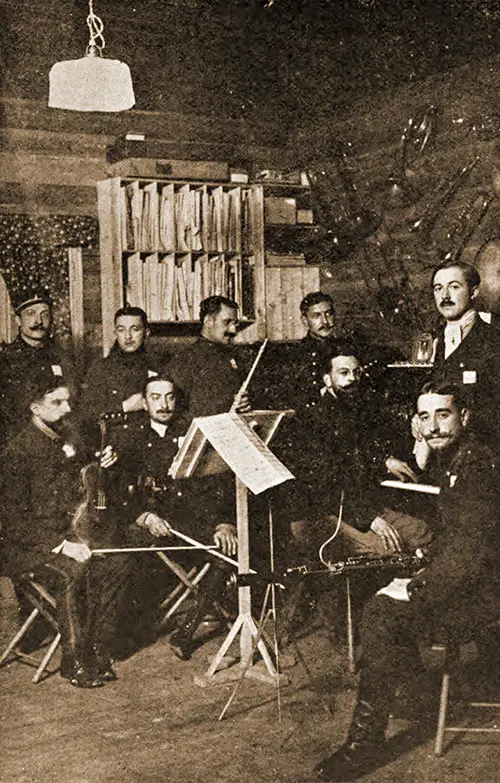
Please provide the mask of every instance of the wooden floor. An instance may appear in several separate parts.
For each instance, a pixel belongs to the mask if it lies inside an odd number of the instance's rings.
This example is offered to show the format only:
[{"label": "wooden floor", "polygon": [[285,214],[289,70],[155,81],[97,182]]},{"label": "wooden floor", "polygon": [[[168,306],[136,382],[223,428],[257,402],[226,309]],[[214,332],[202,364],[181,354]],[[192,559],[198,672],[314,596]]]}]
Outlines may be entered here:
[{"label": "wooden floor", "polygon": [[[213,639],[198,649],[190,662],[181,662],[171,654],[166,637],[116,666],[120,681],[93,691],[74,689],[56,674],[36,686],[31,683],[32,669],[17,662],[0,669],[1,726],[0,731],[0,782],[6,783],[213,783],[307,783],[314,780],[313,766],[343,740],[355,692],[355,680],[346,673],[344,656],[332,648],[324,629],[319,628],[298,641],[299,661],[287,671],[291,683],[280,688],[280,708],[275,687],[248,680],[244,681],[224,721],[217,718],[231,691],[231,685],[198,688],[193,677],[203,673],[221,641]],[[398,753],[392,762],[362,780],[380,783],[497,783],[500,779],[500,739],[457,739],[442,758],[434,758],[432,738],[418,741],[409,721],[395,720],[390,724]],[[1,640],[4,645],[15,625],[15,606],[10,584],[0,579]]]}]

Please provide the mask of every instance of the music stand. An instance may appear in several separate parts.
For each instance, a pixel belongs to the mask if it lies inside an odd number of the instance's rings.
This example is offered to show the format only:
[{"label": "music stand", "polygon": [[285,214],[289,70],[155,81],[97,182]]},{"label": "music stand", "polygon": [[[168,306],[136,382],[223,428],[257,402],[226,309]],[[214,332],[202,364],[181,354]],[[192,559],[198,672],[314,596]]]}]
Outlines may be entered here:
[{"label": "music stand", "polygon": [[[293,411],[254,411],[248,414],[240,415],[232,412],[194,419],[168,472],[175,479],[196,476],[216,475],[230,470],[235,474],[236,494],[236,513],[238,544],[238,576],[251,574],[250,563],[248,518],[248,490],[257,495],[294,477],[267,446],[285,417],[293,416]],[[242,675],[267,682],[276,683],[278,674],[265,643],[252,616],[251,588],[248,583],[238,586],[238,616],[204,676],[195,678],[195,682],[203,687],[216,682],[224,682],[239,679]],[[219,671],[219,667],[228,649],[239,634],[240,640],[240,657],[239,666]],[[267,673],[248,664],[255,647],[254,640],[265,664]]]}]

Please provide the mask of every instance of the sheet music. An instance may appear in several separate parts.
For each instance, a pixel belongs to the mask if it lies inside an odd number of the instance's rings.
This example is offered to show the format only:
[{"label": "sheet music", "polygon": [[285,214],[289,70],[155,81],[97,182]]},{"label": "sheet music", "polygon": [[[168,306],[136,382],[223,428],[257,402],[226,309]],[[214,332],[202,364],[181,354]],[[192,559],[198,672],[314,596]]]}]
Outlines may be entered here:
[{"label": "sheet music", "polygon": [[440,487],[433,485],[399,481],[397,480],[385,480],[381,482],[381,486],[393,488],[401,489],[430,494],[440,494]]},{"label": "sheet music", "polygon": [[277,458],[248,425],[236,413],[224,413],[217,415],[195,419],[196,425],[213,447],[232,470],[251,492],[257,495],[272,487],[294,478],[293,474]]}]

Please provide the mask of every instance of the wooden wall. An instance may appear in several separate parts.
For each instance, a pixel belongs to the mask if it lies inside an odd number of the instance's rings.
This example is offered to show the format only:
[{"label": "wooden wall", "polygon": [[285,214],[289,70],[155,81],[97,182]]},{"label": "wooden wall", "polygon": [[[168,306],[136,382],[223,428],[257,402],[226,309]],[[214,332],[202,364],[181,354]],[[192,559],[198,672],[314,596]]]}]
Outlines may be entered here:
[{"label": "wooden wall", "polygon": [[[40,101],[5,98],[0,105],[0,213],[34,214],[80,214],[97,216],[95,182],[110,175],[105,150],[127,132],[141,132],[162,143],[172,159],[223,160],[253,168],[310,168],[315,171],[332,164],[332,141],[351,142],[354,177],[362,203],[381,217],[381,229],[343,260],[335,260],[327,251],[322,254],[322,287],[334,294],[342,323],[377,332],[381,340],[407,344],[412,329],[399,314],[380,314],[406,270],[421,307],[433,312],[425,284],[446,243],[446,234],[472,195],[491,190],[491,174],[495,163],[500,124],[497,102],[500,91],[500,59],[479,66],[465,67],[387,92],[362,96],[349,104],[329,105],[329,110],[312,121],[301,115],[285,132],[275,124],[265,124],[260,117],[236,121],[210,115],[132,111],[118,115],[85,115],[49,109]],[[424,155],[413,163],[412,181],[422,194],[418,202],[410,206],[392,197],[387,181],[392,171],[401,135],[409,117],[420,117],[430,104],[436,106],[435,125]],[[442,180],[452,181],[457,168],[477,156],[480,160],[466,184],[440,213],[429,243],[408,231]],[[84,253],[86,327],[92,346],[99,342],[99,267],[96,252]],[[463,256],[471,259],[484,239],[500,234],[500,210],[496,197],[485,219],[472,236]],[[347,208],[342,180],[332,181],[332,196],[340,216]],[[387,289],[379,305],[381,287]],[[381,259],[380,246],[389,261]]]},{"label": "wooden wall", "polygon": [[[323,287],[331,292],[337,303],[341,320],[347,325],[377,334],[379,338],[408,347],[412,330],[401,313],[381,316],[378,298],[381,286],[390,289],[381,300],[391,299],[391,292],[402,279],[404,270],[408,271],[411,297],[425,314],[425,320],[430,323],[435,316],[429,288],[430,272],[450,246],[447,235],[469,203],[477,195],[492,193],[494,198],[484,219],[472,234],[463,252],[464,260],[473,261],[478,249],[485,240],[500,235],[500,202],[492,187],[492,173],[499,165],[500,113],[497,108],[500,91],[500,56],[479,66],[466,66],[387,93],[368,94],[350,106],[343,105],[341,112],[326,114],[320,122],[299,124],[292,140],[303,166],[320,167],[329,157],[328,151],[338,139],[352,144],[351,162],[360,198],[365,208],[375,211],[382,220],[379,231],[343,260],[337,261],[327,251],[323,258]],[[421,118],[430,105],[435,107],[433,130],[423,155],[414,159],[408,173],[412,185],[420,191],[421,197],[413,204],[408,204],[392,193],[388,180],[393,171],[399,142],[409,118]],[[476,167],[447,204],[430,211],[436,215],[435,225],[428,242],[421,234],[409,232],[409,227],[431,206],[440,182],[453,183],[457,170],[478,157]],[[341,180],[337,178],[332,190],[340,213],[347,208]],[[381,246],[388,263],[380,255]],[[466,227],[465,217],[460,225]]]}]

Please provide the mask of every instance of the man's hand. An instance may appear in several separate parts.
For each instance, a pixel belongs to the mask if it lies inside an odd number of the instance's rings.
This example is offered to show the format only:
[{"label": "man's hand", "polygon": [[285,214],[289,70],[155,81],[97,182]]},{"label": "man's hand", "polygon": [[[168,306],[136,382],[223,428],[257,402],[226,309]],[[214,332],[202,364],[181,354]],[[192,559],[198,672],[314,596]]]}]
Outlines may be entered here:
[{"label": "man's hand", "polygon": [[88,546],[84,543],[65,541],[60,551],[60,553],[78,562],[84,562],[90,558],[92,554]]},{"label": "man's hand", "polygon": [[384,519],[378,516],[372,521],[370,528],[371,530],[381,537],[385,547],[388,552],[401,552],[403,548],[400,536],[397,530]]},{"label": "man's hand", "polygon": [[144,398],[142,392],[137,392],[132,395],[128,398],[122,402],[122,409],[125,413],[139,411],[144,410]]},{"label": "man's hand", "polygon": [[107,445],[102,452],[98,452],[96,456],[99,456],[100,468],[107,469],[111,467],[117,462],[118,458],[116,453],[111,445]]},{"label": "man's hand", "polygon": [[145,512],[136,519],[136,524],[140,527],[146,527],[154,537],[162,537],[171,535],[171,525],[164,519],[163,519],[153,512]]},{"label": "man's hand", "polygon": [[417,464],[421,470],[425,470],[431,451],[427,441],[424,438],[421,431],[421,425],[419,416],[416,414],[412,417],[411,428],[412,434],[415,439],[415,442],[413,452]]},{"label": "man's hand", "polygon": [[238,400],[238,402],[235,408],[235,411],[240,414],[250,412],[252,409],[250,400],[247,392],[244,392]]},{"label": "man's hand", "polygon": [[414,483],[418,483],[418,478],[414,472],[407,463],[394,457],[388,457],[385,462],[386,469],[395,476],[395,477],[404,482],[409,480]]},{"label": "man's hand", "polygon": [[217,526],[213,539],[215,544],[221,548],[223,554],[230,556],[235,556],[237,552],[237,532],[235,526],[228,524],[222,524]]}]

